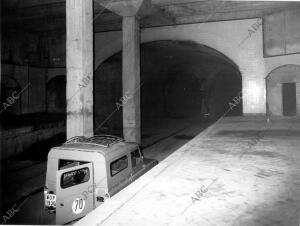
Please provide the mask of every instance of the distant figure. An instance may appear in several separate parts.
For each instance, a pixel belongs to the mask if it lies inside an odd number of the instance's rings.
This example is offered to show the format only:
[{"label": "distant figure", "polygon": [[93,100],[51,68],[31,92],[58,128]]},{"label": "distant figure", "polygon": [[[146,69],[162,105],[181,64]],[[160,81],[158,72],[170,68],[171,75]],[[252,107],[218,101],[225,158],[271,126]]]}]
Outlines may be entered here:
[{"label": "distant figure", "polygon": [[207,81],[208,80],[204,79],[201,81],[200,90],[202,97],[202,101],[201,110],[202,114],[204,111],[204,117],[209,117],[210,115],[209,98],[209,91],[207,85]]}]

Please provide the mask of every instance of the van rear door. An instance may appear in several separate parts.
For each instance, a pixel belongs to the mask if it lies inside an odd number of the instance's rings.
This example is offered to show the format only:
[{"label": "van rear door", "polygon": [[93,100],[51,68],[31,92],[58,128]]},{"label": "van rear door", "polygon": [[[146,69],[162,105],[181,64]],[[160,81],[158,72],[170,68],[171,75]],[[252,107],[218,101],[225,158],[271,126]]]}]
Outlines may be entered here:
[{"label": "van rear door", "polygon": [[88,213],[93,210],[94,204],[94,189],[92,189],[94,184],[93,165],[92,163],[87,163],[81,165],[64,169],[57,171],[56,193],[57,197],[56,210],[56,224],[65,224],[80,218],[84,216]]}]

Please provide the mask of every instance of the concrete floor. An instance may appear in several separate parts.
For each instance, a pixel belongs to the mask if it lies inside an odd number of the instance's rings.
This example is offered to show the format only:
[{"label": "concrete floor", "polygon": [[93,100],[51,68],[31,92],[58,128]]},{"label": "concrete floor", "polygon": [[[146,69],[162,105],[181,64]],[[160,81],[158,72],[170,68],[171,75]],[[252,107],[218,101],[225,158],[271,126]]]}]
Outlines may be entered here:
[{"label": "concrete floor", "polygon": [[[11,219],[7,220],[6,224],[54,224],[54,215],[50,216],[43,210],[43,194],[42,190],[45,182],[46,165],[46,161],[42,161],[45,157],[45,153],[41,153],[38,159],[41,159],[41,161],[20,160],[7,163],[3,168],[5,170],[3,173],[3,189],[1,190],[3,199],[1,202],[4,207],[3,209],[8,210],[15,204],[20,207],[20,211],[15,214]],[[154,158],[161,161],[190,140],[213,122],[206,119],[204,120],[200,118],[191,118],[189,119],[165,119],[159,122],[153,122],[146,126],[145,124],[142,142],[144,149],[144,156],[150,158]],[[30,154],[26,154],[26,158],[28,158]],[[3,216],[8,214],[2,213]]]},{"label": "concrete floor", "polygon": [[172,225],[237,226],[299,226],[300,201],[300,118],[276,118],[267,123],[265,117],[231,117],[222,119],[217,123],[183,146],[134,183],[117,194],[77,223],[76,225]]}]

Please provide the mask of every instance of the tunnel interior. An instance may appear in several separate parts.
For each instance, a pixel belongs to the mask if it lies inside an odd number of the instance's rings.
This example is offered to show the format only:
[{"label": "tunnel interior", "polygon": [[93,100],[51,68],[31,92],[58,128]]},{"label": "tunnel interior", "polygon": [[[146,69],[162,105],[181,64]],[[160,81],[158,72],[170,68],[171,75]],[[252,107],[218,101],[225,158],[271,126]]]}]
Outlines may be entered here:
[{"label": "tunnel interior", "polygon": [[[140,52],[141,56],[141,115],[142,129],[145,124],[159,122],[167,118],[177,119],[199,117],[204,116],[211,119],[217,119],[227,111],[229,107],[229,103],[242,89],[242,81],[241,74],[238,68],[231,60],[221,53],[209,47],[197,43],[186,41],[174,41],[167,40],[163,41],[157,41],[141,44]],[[117,110],[116,104],[122,96],[122,52],[119,52],[109,58],[98,67],[95,72],[94,99],[94,123],[95,133],[110,133],[118,135],[122,135],[122,109]],[[242,115],[242,103],[239,103],[236,107],[227,113],[226,116],[233,116]]]}]

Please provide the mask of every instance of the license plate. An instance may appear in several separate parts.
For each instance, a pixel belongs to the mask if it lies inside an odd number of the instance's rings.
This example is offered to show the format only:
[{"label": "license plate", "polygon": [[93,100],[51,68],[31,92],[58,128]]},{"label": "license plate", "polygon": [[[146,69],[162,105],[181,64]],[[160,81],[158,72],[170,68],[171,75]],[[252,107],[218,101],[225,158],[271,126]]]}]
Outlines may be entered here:
[{"label": "license plate", "polygon": [[56,195],[52,194],[45,194],[45,206],[48,207],[56,207]]}]

